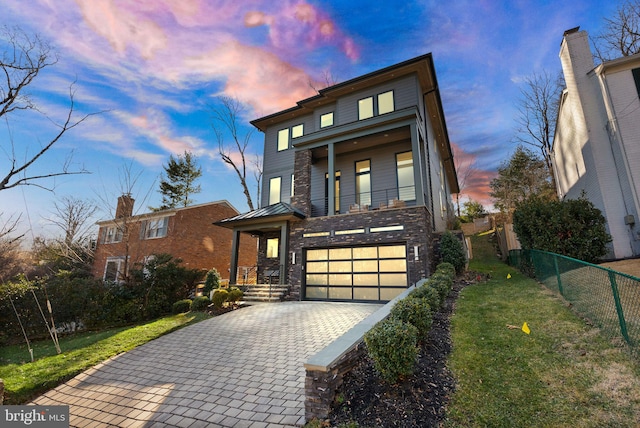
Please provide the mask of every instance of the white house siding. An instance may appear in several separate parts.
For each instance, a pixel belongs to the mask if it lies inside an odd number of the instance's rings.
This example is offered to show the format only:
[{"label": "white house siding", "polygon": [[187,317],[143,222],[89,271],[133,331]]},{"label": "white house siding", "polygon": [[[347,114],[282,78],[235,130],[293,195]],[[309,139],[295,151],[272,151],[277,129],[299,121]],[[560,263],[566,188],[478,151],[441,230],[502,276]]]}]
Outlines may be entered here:
[{"label": "white house siding", "polygon": [[572,199],[580,197],[583,192],[604,214],[612,240],[609,257],[617,258],[630,257],[633,253],[629,240],[629,229],[624,223],[624,218],[627,213],[624,202],[623,189],[619,180],[610,139],[607,130],[607,113],[598,77],[593,71],[594,65],[589,46],[587,32],[576,32],[565,35],[560,52],[560,57],[567,87],[567,93],[562,103],[553,147],[555,167],[558,174],[558,192],[561,197]]}]

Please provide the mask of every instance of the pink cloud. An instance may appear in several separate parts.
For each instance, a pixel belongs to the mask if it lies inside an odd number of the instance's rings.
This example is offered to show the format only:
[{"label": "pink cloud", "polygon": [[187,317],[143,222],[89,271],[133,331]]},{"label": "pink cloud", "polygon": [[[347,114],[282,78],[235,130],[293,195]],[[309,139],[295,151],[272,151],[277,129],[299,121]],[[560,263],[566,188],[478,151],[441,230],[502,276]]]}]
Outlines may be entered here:
[{"label": "pink cloud", "polygon": [[493,201],[489,194],[491,191],[489,184],[494,177],[498,174],[494,171],[484,170],[478,167],[476,163],[476,155],[466,152],[457,144],[452,142],[451,145],[461,190],[460,194],[479,202],[488,207],[493,206]]}]

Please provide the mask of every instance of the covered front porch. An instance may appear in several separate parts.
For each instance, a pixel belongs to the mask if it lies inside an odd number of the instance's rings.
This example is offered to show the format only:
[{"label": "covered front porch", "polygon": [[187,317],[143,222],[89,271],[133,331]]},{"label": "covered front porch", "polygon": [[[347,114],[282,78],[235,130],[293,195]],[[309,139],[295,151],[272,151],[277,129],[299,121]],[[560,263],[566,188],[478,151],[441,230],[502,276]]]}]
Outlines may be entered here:
[{"label": "covered front porch", "polygon": [[257,282],[264,284],[286,284],[288,279],[288,270],[289,226],[290,222],[302,220],[306,217],[302,212],[289,204],[281,202],[214,223],[217,225],[232,229],[233,231],[232,251],[230,265],[230,285],[237,285],[237,279],[236,274],[238,265],[239,243],[241,233],[248,233],[259,238],[257,269]]}]

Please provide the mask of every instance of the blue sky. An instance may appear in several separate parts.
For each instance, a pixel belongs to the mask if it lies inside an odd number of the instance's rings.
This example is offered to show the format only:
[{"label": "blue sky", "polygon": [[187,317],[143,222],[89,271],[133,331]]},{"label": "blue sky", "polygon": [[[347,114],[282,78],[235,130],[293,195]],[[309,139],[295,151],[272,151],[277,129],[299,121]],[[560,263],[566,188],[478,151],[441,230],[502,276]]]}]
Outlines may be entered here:
[{"label": "blue sky", "polygon": [[[558,53],[563,31],[578,26],[593,35],[601,30],[604,18],[612,16],[618,2],[588,0],[580,1],[392,1],[230,0],[0,0],[4,24],[45,38],[58,52],[59,62],[45,71],[28,87],[34,100],[47,117],[33,114],[14,115],[0,124],[0,176],[9,168],[12,150],[20,160],[33,154],[56,133],[56,124],[68,113],[70,82],[74,82],[76,115],[99,112],[68,133],[32,169],[31,173],[57,172],[71,158],[71,168],[89,170],[90,174],[72,175],[41,182],[53,192],[33,186],[24,186],[0,192],[0,222],[17,213],[22,213],[21,230],[30,230],[28,237],[56,233],[48,221],[55,201],[66,195],[94,201],[103,208],[96,220],[111,217],[103,201],[110,201],[113,209],[122,186],[123,168],[130,168],[137,180],[133,192],[139,213],[161,202],[157,181],[170,155],[190,151],[196,155],[204,173],[200,181],[202,192],[193,197],[198,204],[226,198],[241,212],[249,210],[237,177],[220,159],[209,110],[219,95],[235,96],[247,106],[243,131],[251,131],[250,120],[287,108],[310,95],[328,73],[337,83],[429,52],[433,55],[451,141],[460,160],[475,159],[477,171],[464,193],[490,207],[488,184],[500,163],[513,153],[517,102],[524,77],[545,70],[554,74],[560,71]],[[262,152],[263,135],[256,130],[252,136],[250,150],[253,155]]]}]

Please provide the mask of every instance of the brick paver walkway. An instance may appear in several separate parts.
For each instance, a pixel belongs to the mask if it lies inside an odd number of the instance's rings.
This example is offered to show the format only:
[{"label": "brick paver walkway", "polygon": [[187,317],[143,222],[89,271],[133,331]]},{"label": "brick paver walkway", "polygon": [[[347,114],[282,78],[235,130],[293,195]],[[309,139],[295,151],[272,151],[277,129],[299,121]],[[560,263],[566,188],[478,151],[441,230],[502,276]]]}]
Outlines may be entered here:
[{"label": "brick paver walkway", "polygon": [[133,350],[115,357],[85,372],[34,400],[33,405],[70,405],[70,423],[72,427],[249,427],[254,428],[304,425],[304,363],[307,359],[381,306],[369,304],[312,302],[288,302],[275,304],[259,304],[204,321],[159,338]]}]

